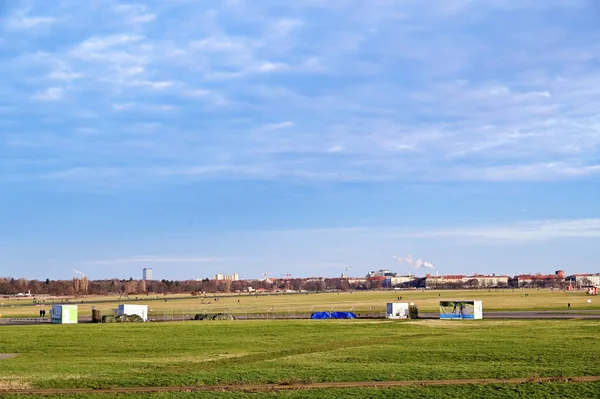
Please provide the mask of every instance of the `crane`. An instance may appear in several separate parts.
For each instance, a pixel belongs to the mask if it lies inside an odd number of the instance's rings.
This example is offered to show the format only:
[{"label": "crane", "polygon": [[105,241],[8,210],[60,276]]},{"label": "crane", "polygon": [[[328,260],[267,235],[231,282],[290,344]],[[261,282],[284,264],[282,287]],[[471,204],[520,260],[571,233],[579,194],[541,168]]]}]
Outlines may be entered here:
[{"label": "crane", "polygon": [[342,278],[347,277],[348,270],[353,268],[353,267],[349,265],[345,267],[345,272],[341,274],[343,275],[341,276]]},{"label": "crane", "polygon": [[281,275],[284,276],[285,276],[283,280],[285,280],[286,288],[288,291],[290,288],[290,282],[292,274],[288,272],[284,274]]}]

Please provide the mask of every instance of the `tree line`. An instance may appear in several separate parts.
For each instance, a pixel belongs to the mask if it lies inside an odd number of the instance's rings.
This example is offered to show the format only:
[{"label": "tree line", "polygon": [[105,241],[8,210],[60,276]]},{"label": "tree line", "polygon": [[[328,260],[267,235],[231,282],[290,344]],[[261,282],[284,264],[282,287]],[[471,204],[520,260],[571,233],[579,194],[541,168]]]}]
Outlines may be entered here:
[{"label": "tree line", "polygon": [[29,280],[25,278],[0,278],[0,295],[15,295],[29,292],[33,295],[52,295],[56,296],[65,295],[73,296],[82,295],[110,295],[115,294],[136,295],[153,293],[157,294],[200,293],[217,293],[238,292],[260,290],[291,290],[322,291],[330,289],[344,290],[364,290],[382,288],[381,282],[371,282],[359,284],[350,284],[347,280],[337,279],[307,280],[303,279],[283,279],[271,281],[251,280],[230,281],[200,280],[135,280],[131,278],[127,280],[122,279],[88,280],[86,277],[69,280]]},{"label": "tree line", "polygon": [[[386,285],[386,281],[371,281],[351,282],[347,279],[337,278],[310,279],[242,280],[238,281],[194,280],[149,280],[119,279],[89,280],[84,277],[70,280],[29,280],[25,278],[0,278],[0,295],[7,296],[30,291],[32,295],[67,295],[71,296],[84,295],[137,295],[153,293],[157,294],[206,293],[224,293],[260,290],[290,290],[299,291],[303,290],[314,292],[330,290],[348,291],[353,290],[366,290],[386,288],[426,288],[426,278],[418,278],[410,282],[392,287]],[[569,283],[563,280],[548,279],[536,281],[524,287],[528,288],[566,288]],[[438,284],[435,288],[445,289],[486,288],[492,287],[480,287],[475,280],[464,283],[456,283]],[[519,286],[516,278],[510,278],[507,285],[493,288],[515,288]]]}]

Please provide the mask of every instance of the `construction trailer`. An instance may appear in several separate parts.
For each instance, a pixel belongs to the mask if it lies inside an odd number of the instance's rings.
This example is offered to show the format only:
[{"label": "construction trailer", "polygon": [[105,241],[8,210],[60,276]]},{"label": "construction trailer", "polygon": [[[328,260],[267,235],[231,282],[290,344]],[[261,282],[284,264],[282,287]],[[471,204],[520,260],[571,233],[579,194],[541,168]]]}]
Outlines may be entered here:
[{"label": "construction trailer", "polygon": [[148,305],[139,305],[123,304],[118,305],[117,314],[120,315],[137,315],[141,317],[145,322],[148,321]]},{"label": "construction trailer", "polygon": [[78,305],[72,305],[56,304],[52,305],[51,312],[51,323],[56,324],[74,324],[78,323]]},{"label": "construction trailer", "polygon": [[478,300],[450,300],[446,301],[440,301],[440,319],[482,319],[482,301]]},{"label": "construction trailer", "polygon": [[409,303],[387,303],[386,317],[390,319],[405,319],[409,318]]}]

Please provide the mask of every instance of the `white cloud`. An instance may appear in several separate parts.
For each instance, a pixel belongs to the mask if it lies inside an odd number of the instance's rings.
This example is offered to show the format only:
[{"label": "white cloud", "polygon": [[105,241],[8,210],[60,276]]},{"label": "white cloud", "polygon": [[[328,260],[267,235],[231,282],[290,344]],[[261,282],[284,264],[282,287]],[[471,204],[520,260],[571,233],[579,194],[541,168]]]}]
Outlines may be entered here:
[{"label": "white cloud", "polygon": [[228,103],[227,99],[219,93],[210,90],[200,89],[183,89],[180,94],[184,97],[187,97],[193,99],[202,99],[206,101],[215,106],[221,107],[227,105]]},{"label": "white cloud", "polygon": [[256,69],[260,72],[273,72],[283,70],[289,67],[290,66],[285,63],[277,62],[274,63],[270,62],[264,62]]},{"label": "white cloud", "polygon": [[573,238],[600,238],[600,219],[593,218],[591,219],[552,220],[518,222],[510,224],[501,224],[486,226],[461,227],[451,228],[440,226],[433,226],[427,229],[416,227],[353,227],[328,229],[284,230],[273,232],[275,234],[302,235],[338,235],[366,236],[375,237],[375,239],[391,238],[398,239],[427,239],[441,237],[452,239],[482,239],[488,242],[521,242]]},{"label": "white cloud", "polygon": [[293,31],[303,26],[304,24],[303,20],[289,18],[286,18],[275,21],[271,26],[271,30],[273,35],[277,37],[284,37],[288,35]]},{"label": "white cloud", "polygon": [[60,100],[64,97],[65,91],[62,87],[50,87],[43,91],[36,93],[33,97],[33,99],[41,101],[48,101],[48,102]]},{"label": "white cloud", "polygon": [[29,30],[38,28],[46,26],[55,23],[59,20],[57,18],[46,16],[35,16],[29,15],[29,11],[21,11],[23,10],[15,12],[7,18],[6,22],[6,26],[10,29],[15,30]]},{"label": "white cloud", "polygon": [[332,153],[335,153],[344,151],[344,147],[341,145],[334,145],[330,147],[325,151]]},{"label": "white cloud", "polygon": [[252,43],[245,43],[244,44],[245,40],[225,37],[220,38],[211,36],[203,39],[191,42],[190,45],[191,48],[199,50],[222,51],[232,52],[239,51],[246,51],[251,44]]},{"label": "white cloud", "polygon": [[174,82],[170,81],[154,81],[140,80],[136,80],[131,83],[131,84],[135,86],[141,86],[150,88],[155,89],[162,89],[174,86]]},{"label": "white cloud", "polygon": [[123,111],[131,108],[135,106],[135,104],[131,103],[123,103],[121,104],[113,104],[112,106],[115,111]]},{"label": "white cloud", "polygon": [[113,47],[131,43],[138,42],[144,38],[140,35],[118,34],[117,35],[113,35],[98,37],[93,37],[86,40],[81,43],[75,51],[81,54],[85,54],[85,52],[92,51],[98,51],[106,49]]},{"label": "white cloud", "polygon": [[203,166],[168,167],[166,167],[155,169],[152,173],[158,176],[168,177],[185,176],[219,176],[232,174],[237,176],[250,175],[256,176],[261,174],[260,169],[253,166],[243,165],[205,165]]},{"label": "white cloud", "polygon": [[111,8],[116,12],[121,13],[127,15],[127,21],[132,24],[143,24],[151,22],[155,20],[157,16],[154,14],[146,13],[146,7],[142,5],[134,4],[119,4]]},{"label": "white cloud", "polygon": [[65,81],[70,81],[76,79],[81,78],[83,75],[76,73],[71,73],[63,71],[55,71],[53,72],[52,72],[48,75],[50,79],[60,80]]},{"label": "white cloud", "polygon": [[266,129],[271,130],[277,130],[289,128],[295,125],[294,124],[294,123],[289,121],[285,121],[283,122],[270,124],[266,125]]},{"label": "white cloud", "polygon": [[192,97],[204,97],[208,96],[212,94],[212,91],[208,90],[200,89],[191,89],[193,90],[188,90],[185,94]]},{"label": "white cloud", "polygon": [[[568,238],[596,238],[600,237],[600,219],[575,219],[573,220],[554,220],[523,222],[511,225],[490,227],[485,227],[465,229],[442,229],[438,232],[431,232],[430,236],[462,236],[507,241],[518,241],[541,240]],[[421,233],[426,236],[429,233]]]},{"label": "white cloud", "polygon": [[71,168],[45,174],[44,178],[52,180],[68,180],[72,181],[83,180],[87,180],[114,179],[120,177],[122,171],[117,168],[100,168],[78,167]]},{"label": "white cloud", "polygon": [[[156,169],[171,167],[190,179],[214,177],[347,181],[526,181],[583,180],[597,177],[600,123],[597,62],[598,40],[590,30],[578,30],[562,16],[584,12],[584,4],[564,0],[547,5],[554,17],[553,24],[535,18],[529,26],[515,25],[506,36],[494,34],[517,14],[535,16],[540,6],[529,0],[512,7],[507,1],[467,2],[429,7],[415,3],[378,0],[365,4],[351,0],[295,2],[274,15],[264,11],[277,3],[268,2],[242,2],[206,9],[195,2],[120,4],[102,10],[89,8],[64,16],[60,8],[50,15],[35,7],[18,15],[26,24],[43,26],[60,16],[62,24],[54,24],[42,44],[34,34],[11,48],[0,70],[5,78],[0,84],[0,94],[19,103],[19,94],[42,102],[23,120],[44,120],[50,102],[69,97],[74,109],[61,120],[63,131],[76,131],[83,115],[92,115],[102,121],[95,135],[104,137],[104,147],[119,148],[128,138],[113,132],[135,132],[134,121],[162,124],[165,135],[148,135],[145,148],[131,146],[127,155],[88,142],[90,136],[80,135],[70,141],[79,151],[58,154],[49,140],[45,151],[63,160],[68,170],[77,156],[102,160],[95,168],[138,170],[145,180],[162,179]],[[18,42],[18,32],[5,31],[7,45]],[[290,125],[267,125],[272,121],[295,121]],[[148,159],[160,159],[162,164],[149,166]],[[39,176],[39,171],[29,171],[30,179]],[[220,172],[198,173],[209,167]],[[1,112],[10,119],[11,110]],[[483,27],[475,36],[473,28]],[[17,82],[27,83],[26,91]]]},{"label": "white cloud", "polygon": [[144,15],[136,16],[132,18],[132,23],[147,23],[153,21],[156,17],[156,15],[152,14],[146,14]]},{"label": "white cloud", "polygon": [[232,260],[227,258],[207,257],[165,257],[143,256],[141,257],[119,258],[115,259],[97,260],[90,260],[82,262],[82,264],[95,265],[118,265],[125,264],[148,263],[205,263],[222,262]]}]

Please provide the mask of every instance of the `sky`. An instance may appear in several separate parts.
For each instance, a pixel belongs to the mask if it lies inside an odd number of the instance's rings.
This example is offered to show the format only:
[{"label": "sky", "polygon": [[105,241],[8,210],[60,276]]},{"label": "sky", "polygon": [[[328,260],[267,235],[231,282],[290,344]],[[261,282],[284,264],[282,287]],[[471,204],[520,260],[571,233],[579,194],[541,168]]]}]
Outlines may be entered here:
[{"label": "sky", "polygon": [[142,267],[152,267],[156,279],[189,279],[236,272],[243,278],[270,276],[364,276],[369,270],[390,269],[402,274],[491,274],[550,273],[563,268],[567,274],[600,272],[600,3],[593,0],[369,0],[252,0],[44,1],[0,0],[0,276],[37,278],[74,278],[76,269],[91,278],[141,278]]}]

